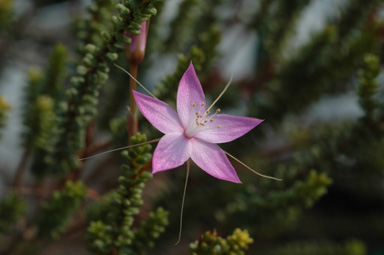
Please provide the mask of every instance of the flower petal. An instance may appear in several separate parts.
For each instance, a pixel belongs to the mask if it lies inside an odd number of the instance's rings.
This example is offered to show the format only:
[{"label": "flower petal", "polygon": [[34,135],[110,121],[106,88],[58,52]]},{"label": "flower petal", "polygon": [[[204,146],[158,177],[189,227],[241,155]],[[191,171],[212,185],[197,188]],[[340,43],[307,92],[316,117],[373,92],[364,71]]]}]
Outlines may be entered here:
[{"label": "flower petal", "polygon": [[192,138],[191,141],[192,146],[191,157],[194,162],[202,169],[209,174],[216,178],[228,181],[238,183],[242,183],[239,179],[235,170],[229,161],[223,150],[219,146],[215,144],[205,142],[201,140]]},{"label": "flower petal", "polygon": [[160,140],[154,152],[153,157],[152,163],[153,167],[153,173],[159,172],[175,168],[185,163],[190,156],[191,148],[189,140],[182,134],[184,133],[175,132],[173,133],[169,133],[163,136]]},{"label": "flower petal", "polygon": [[212,128],[207,128],[195,134],[194,137],[205,141],[211,143],[223,143],[232,141],[244,135],[265,120],[254,118],[238,116],[223,114],[218,114],[214,121],[209,125],[212,125]]},{"label": "flower petal", "polygon": [[152,125],[164,134],[172,132],[184,132],[182,127],[178,116],[175,110],[166,103],[157,99],[147,96],[139,92],[133,91],[134,96],[137,104],[141,112]]},{"label": "flower petal", "polygon": [[[180,81],[178,90],[177,95],[177,111],[180,118],[182,124],[184,128],[187,128],[189,124],[192,112],[193,112],[192,106],[193,104],[200,105],[205,102],[205,96],[203,91],[199,80],[194,69],[192,62],[191,62],[188,68],[184,74]],[[205,106],[201,109],[204,113]]]}]

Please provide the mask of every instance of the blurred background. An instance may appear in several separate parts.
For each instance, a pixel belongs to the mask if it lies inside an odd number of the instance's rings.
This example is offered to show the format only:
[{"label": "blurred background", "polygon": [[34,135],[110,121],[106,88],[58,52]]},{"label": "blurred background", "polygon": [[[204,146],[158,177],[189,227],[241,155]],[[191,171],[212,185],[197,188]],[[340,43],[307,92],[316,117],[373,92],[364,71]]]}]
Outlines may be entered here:
[{"label": "blurred background", "polygon": [[[383,1],[377,0],[236,0],[94,1],[0,0],[0,253],[8,254],[143,254],[150,247],[147,254],[230,254],[223,251],[198,251],[188,247],[206,231],[216,231],[221,236],[228,236],[237,228],[246,229],[253,240],[245,254],[325,255],[329,254],[376,255],[384,254],[384,113],[382,64],[383,60],[384,18]],[[217,104],[222,112],[265,119],[262,124],[243,137],[220,147],[264,174],[282,178],[283,182],[268,180],[255,175],[236,162],[232,162],[243,184],[239,185],[212,178],[193,164],[186,198],[182,239],[178,246],[173,245],[177,239],[181,201],[186,170],[185,166],[157,174],[150,180],[142,180],[147,186],[139,195],[144,201],[139,213],[132,218],[137,222],[147,219],[154,208],[161,207],[170,213],[155,218],[168,226],[153,237],[153,242],[143,241],[139,248],[113,249],[106,245],[109,232],[107,226],[118,229],[124,224],[110,223],[111,217],[101,216],[117,210],[110,197],[120,195],[118,188],[125,173],[120,166],[127,163],[132,169],[132,155],[122,156],[117,152],[80,163],[79,158],[129,144],[127,119],[129,100],[129,77],[110,63],[115,62],[130,71],[131,65],[123,53],[118,35],[126,30],[123,23],[132,19],[138,24],[150,18],[144,61],[138,66],[138,80],[158,97],[174,106],[179,79],[191,60],[209,101],[214,101],[233,74],[233,84]],[[150,140],[162,135],[140,116],[139,131]],[[146,157],[149,151],[135,151],[137,159]],[[150,172],[151,167],[148,158],[142,165]],[[118,3],[129,6],[131,11],[116,7]],[[136,27],[130,23],[127,32],[138,31]],[[102,222],[97,231],[93,222]],[[132,229],[139,228],[139,224],[134,222]],[[114,17],[123,17],[118,23]]]}]

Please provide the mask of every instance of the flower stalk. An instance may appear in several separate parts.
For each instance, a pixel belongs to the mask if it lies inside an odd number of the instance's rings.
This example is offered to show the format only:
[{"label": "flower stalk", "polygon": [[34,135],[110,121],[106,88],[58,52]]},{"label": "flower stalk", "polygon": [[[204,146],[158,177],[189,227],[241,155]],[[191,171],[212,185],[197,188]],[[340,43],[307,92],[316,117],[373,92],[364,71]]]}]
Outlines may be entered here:
[{"label": "flower stalk", "polygon": [[[137,88],[136,82],[134,79],[130,79],[130,89],[131,87],[130,94],[130,104],[128,116],[128,132],[130,138],[138,133],[138,126],[137,107],[136,102],[132,91],[136,91],[136,86]],[[131,73],[133,77],[137,78],[138,65],[132,64],[130,66],[130,73]]]},{"label": "flower stalk", "polygon": [[125,34],[132,39],[131,44],[125,47],[125,56],[130,65],[130,71],[131,75],[136,79],[130,79],[130,105],[128,117],[128,131],[129,137],[136,135],[138,131],[138,127],[137,108],[135,99],[133,95],[132,91],[136,91],[136,84],[138,68],[139,64],[141,63],[143,59],[145,54],[146,42],[149,24],[149,20],[141,23],[140,35]]}]

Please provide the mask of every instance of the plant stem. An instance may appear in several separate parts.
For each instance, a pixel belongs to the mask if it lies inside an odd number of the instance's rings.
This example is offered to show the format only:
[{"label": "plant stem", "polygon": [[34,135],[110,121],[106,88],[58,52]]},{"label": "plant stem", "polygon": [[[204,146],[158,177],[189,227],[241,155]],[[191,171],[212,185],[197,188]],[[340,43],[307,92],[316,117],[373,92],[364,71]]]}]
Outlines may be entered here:
[{"label": "plant stem", "polygon": [[[136,91],[136,82],[134,79],[130,79],[130,110],[128,118],[128,131],[129,137],[131,137],[137,134],[138,130],[138,126],[137,109],[135,100],[132,91]],[[130,72],[133,77],[137,78],[138,65],[131,62],[130,67]]]}]

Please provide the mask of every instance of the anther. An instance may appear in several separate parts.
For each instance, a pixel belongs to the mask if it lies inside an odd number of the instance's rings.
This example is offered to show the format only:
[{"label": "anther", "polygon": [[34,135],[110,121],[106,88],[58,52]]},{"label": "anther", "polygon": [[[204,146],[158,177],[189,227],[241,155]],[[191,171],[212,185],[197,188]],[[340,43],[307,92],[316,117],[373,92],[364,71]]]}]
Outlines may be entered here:
[{"label": "anther", "polygon": [[199,114],[200,113],[196,112],[196,115],[199,116]]},{"label": "anther", "polygon": [[210,122],[213,122],[213,119],[211,119]]},{"label": "anther", "polygon": [[208,110],[207,109],[206,114],[209,114],[210,111]]},{"label": "anther", "polygon": [[222,110],[218,109],[217,108],[216,113],[220,113],[221,111]]},{"label": "anther", "polygon": [[203,102],[202,101],[201,106],[204,106],[206,104]]},{"label": "anther", "polygon": [[196,106],[195,102],[194,104],[192,104],[193,107],[197,107]]},{"label": "anther", "polygon": [[204,123],[207,123],[209,121],[205,120]]},{"label": "anther", "polygon": [[217,126],[220,130],[221,126],[221,125],[217,125]]}]

